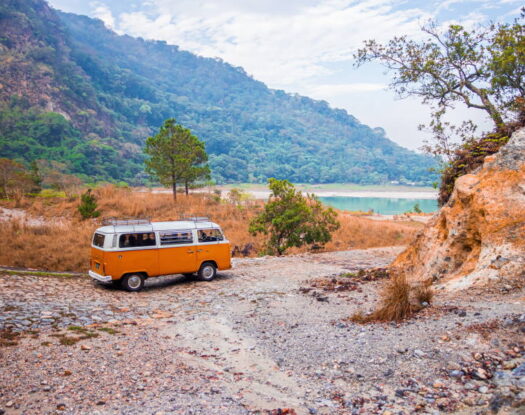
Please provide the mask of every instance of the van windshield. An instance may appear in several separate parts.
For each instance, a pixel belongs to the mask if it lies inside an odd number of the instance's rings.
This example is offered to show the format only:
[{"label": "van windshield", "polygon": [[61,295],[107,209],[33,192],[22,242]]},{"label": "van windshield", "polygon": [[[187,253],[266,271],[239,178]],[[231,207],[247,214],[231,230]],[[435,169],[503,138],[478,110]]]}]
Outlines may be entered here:
[{"label": "van windshield", "polygon": [[220,230],[218,229],[203,229],[198,231],[198,238],[199,242],[213,242],[225,240]]},{"label": "van windshield", "polygon": [[103,248],[104,246],[105,236],[104,234],[96,233],[95,232],[93,239],[93,245],[98,247]]}]

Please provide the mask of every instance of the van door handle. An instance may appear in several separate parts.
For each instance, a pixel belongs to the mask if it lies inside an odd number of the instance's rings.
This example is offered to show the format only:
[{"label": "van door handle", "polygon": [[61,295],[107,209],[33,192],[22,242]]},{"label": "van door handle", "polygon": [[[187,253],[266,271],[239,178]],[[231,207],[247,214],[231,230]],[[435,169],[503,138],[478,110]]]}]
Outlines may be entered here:
[{"label": "van door handle", "polygon": [[187,251],[187,253],[194,253],[194,251]]}]

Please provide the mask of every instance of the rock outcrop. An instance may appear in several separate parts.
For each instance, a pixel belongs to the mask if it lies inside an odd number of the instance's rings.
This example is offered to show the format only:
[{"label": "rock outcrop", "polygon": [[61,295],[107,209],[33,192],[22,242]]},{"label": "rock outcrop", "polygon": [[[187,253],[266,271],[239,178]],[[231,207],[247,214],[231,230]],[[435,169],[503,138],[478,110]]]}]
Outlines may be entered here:
[{"label": "rock outcrop", "polygon": [[473,173],[465,175],[457,179],[453,193],[449,201],[429,222],[425,229],[407,249],[399,255],[391,266],[392,270],[404,273],[409,281],[423,281],[429,279],[449,289],[459,289],[501,278],[525,278],[525,128],[521,128],[513,134],[508,143],[496,154],[486,157],[483,166]]}]

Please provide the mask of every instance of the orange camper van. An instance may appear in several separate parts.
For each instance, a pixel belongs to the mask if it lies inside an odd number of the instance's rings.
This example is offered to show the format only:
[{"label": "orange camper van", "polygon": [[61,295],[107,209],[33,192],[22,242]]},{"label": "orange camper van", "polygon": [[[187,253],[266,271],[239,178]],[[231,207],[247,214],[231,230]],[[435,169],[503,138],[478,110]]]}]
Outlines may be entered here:
[{"label": "orange camper van", "polygon": [[216,276],[217,270],[231,269],[230,242],[224,237],[220,226],[203,217],[195,217],[177,221],[161,222],[151,222],[147,220],[122,220],[112,219],[105,221],[104,225],[95,231],[92,242],[89,276],[98,281],[118,283],[127,291],[138,291],[143,288],[145,279],[162,275],[177,274],[192,275],[196,272],[199,280],[210,281]]}]

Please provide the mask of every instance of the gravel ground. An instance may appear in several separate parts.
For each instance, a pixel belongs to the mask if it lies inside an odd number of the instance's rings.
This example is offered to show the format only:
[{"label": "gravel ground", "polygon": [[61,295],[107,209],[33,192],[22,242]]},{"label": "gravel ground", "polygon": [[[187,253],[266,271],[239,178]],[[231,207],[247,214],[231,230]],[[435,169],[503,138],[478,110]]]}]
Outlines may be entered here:
[{"label": "gravel ground", "polygon": [[[340,275],[366,268],[386,266],[399,251],[399,247],[304,255],[236,260],[234,270],[223,272],[212,282],[197,282],[177,276],[152,279],[141,293],[130,293],[92,282],[89,278],[0,275],[0,414],[279,414],[427,414],[452,413],[463,414],[525,414],[525,291],[516,287],[437,295],[434,304],[406,323],[357,325],[346,320],[354,311],[373,309],[383,281],[357,281],[348,291],[337,288],[351,277]],[[335,290],[325,290],[316,282],[328,281]]]}]

